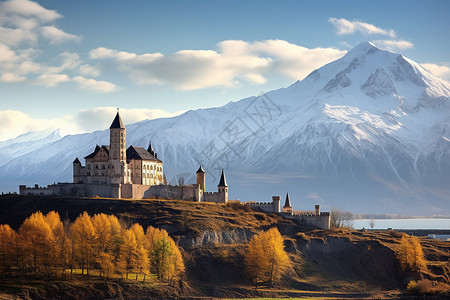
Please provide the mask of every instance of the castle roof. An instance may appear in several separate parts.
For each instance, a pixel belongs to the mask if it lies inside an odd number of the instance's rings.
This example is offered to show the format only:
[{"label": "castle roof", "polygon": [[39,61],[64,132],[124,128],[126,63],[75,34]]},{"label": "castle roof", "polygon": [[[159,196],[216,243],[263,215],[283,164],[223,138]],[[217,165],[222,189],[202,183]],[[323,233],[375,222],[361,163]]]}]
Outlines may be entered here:
[{"label": "castle roof", "polygon": [[200,164],[199,168],[196,173],[205,173],[205,172]]},{"label": "castle roof", "polygon": [[115,128],[121,128],[125,129],[125,127],[123,123],[119,114],[119,112],[117,112],[116,116],[112,123],[110,127],[110,129]]},{"label": "castle roof", "polygon": [[218,187],[228,187],[226,180],[225,174],[223,168],[222,170],[221,177],[219,182]]},{"label": "castle roof", "polygon": [[94,152],[93,152],[87,156],[85,156],[85,160],[87,158],[94,158],[100,150],[101,149],[103,149],[109,156],[109,146],[102,145],[101,147],[97,145],[96,144],[96,148],[95,148]]},{"label": "castle roof", "polygon": [[156,157],[155,154],[155,153],[152,146],[151,142],[150,142],[147,150],[150,154]]},{"label": "castle roof", "polygon": [[142,160],[149,160],[153,161],[162,162],[162,161],[158,159],[143,147],[130,146],[126,151],[127,160],[129,161],[133,159]]},{"label": "castle roof", "polygon": [[290,200],[288,192],[287,192],[285,204],[283,207],[292,207],[290,203]]},{"label": "castle roof", "polygon": [[80,164],[81,164],[81,163],[78,158],[78,157],[73,161],[74,165],[75,163]]}]

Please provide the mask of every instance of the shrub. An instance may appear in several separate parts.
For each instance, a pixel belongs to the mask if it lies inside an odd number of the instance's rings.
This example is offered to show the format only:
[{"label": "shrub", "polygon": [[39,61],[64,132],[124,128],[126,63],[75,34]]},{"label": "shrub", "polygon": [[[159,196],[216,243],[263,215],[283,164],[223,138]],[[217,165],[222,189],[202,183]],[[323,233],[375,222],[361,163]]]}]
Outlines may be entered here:
[{"label": "shrub", "polygon": [[307,241],[309,240],[309,236],[308,238],[305,233],[301,232],[298,232],[296,235],[296,237],[302,240]]},{"label": "shrub", "polygon": [[405,234],[394,230],[388,230],[388,234],[392,237],[400,238]]},{"label": "shrub", "polygon": [[413,280],[408,283],[407,288],[408,291],[419,294],[444,293],[448,293],[450,292],[450,288],[447,284],[440,282],[435,281],[431,281],[427,279],[423,279],[418,281]]}]

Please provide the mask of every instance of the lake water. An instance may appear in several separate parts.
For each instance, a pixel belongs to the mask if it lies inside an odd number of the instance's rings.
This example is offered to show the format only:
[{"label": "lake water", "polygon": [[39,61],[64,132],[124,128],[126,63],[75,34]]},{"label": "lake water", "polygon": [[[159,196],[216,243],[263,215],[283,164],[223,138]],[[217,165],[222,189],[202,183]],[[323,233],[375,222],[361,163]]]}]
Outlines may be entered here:
[{"label": "lake water", "polygon": [[[385,229],[389,228],[398,229],[446,229],[450,230],[450,219],[374,219],[374,229]],[[360,220],[353,220],[353,227],[356,229],[362,229],[363,227],[370,230],[370,219],[364,219]]]}]

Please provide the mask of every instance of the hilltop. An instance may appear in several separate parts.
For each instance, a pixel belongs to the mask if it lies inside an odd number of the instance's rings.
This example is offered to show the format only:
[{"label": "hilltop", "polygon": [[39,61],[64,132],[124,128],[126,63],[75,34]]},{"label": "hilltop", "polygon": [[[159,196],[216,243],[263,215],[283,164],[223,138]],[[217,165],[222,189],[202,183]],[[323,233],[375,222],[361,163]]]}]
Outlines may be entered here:
[{"label": "hilltop", "polygon": [[[83,211],[93,214],[102,212],[116,215],[122,223],[130,225],[136,222],[145,227],[150,225],[166,229],[181,247],[186,266],[186,275],[182,286],[160,286],[152,284],[144,285],[125,280],[114,280],[107,282],[93,278],[87,282],[73,282],[58,281],[29,283],[28,287],[15,283],[6,283],[0,289],[18,294],[27,292],[31,298],[61,297],[74,299],[117,298],[140,298],[144,296],[157,299],[163,297],[172,298],[213,297],[275,297],[279,296],[300,297],[369,298],[375,297],[396,298],[401,296],[412,275],[400,271],[396,253],[399,246],[401,234],[396,232],[341,230],[328,231],[305,227],[276,214],[254,211],[250,207],[236,203],[223,204],[190,202],[175,200],[129,200],[82,198],[54,198],[8,195],[0,196],[0,223],[7,223],[17,229],[21,222],[33,212],[40,210],[44,213],[53,210],[58,211],[64,220],[73,220]],[[281,285],[272,288],[264,287],[256,290],[244,275],[243,260],[247,242],[255,233],[276,226],[285,238],[285,247],[294,266]],[[450,245],[445,242],[421,239],[428,265],[428,270],[422,273],[422,277],[436,283],[442,289],[450,283]]]}]

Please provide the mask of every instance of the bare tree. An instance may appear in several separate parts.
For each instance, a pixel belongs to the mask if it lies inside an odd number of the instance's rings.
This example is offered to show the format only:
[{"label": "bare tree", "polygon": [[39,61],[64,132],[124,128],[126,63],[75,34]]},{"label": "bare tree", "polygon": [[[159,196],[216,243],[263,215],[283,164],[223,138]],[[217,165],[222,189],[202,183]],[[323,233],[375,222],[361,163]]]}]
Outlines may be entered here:
[{"label": "bare tree", "polygon": [[373,231],[374,225],[375,227],[375,222],[373,217],[372,217],[370,222],[369,225]]},{"label": "bare tree", "polygon": [[331,213],[330,224],[332,228],[336,228],[351,227],[353,226],[353,217],[352,213],[347,211],[345,212],[341,210],[336,208],[332,208]]}]

